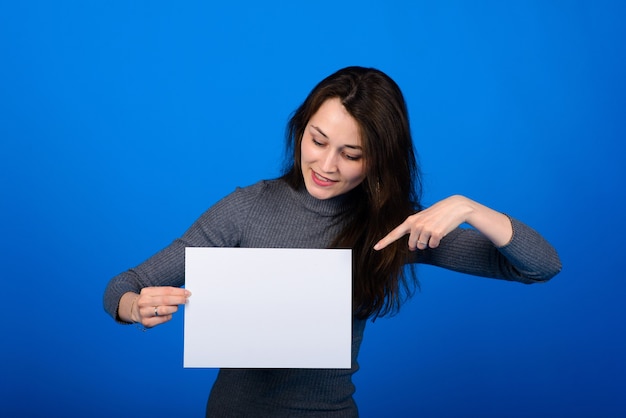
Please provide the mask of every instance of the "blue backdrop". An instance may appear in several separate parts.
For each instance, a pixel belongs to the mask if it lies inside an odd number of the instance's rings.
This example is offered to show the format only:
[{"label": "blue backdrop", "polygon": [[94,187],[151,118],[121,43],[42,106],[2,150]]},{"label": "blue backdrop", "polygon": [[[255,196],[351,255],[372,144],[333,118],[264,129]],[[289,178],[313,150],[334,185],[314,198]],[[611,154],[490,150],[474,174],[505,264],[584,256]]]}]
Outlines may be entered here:
[{"label": "blue backdrop", "polygon": [[181,234],[208,207],[235,188],[278,175],[282,158],[284,126],[289,114],[320,79],[346,65],[375,66],[390,74],[404,90],[425,180],[427,205],[451,194],[461,193],[520,219],[541,231],[559,250],[565,269],[549,284],[530,286],[472,277],[420,266],[421,290],[397,317],[368,325],[355,381],[361,416],[492,417],[614,417],[626,415],[625,281],[622,273],[624,169],[626,90],[625,3],[608,1],[403,1],[229,2],[109,1],[4,2],[0,7],[0,255],[3,301],[0,416],[200,417],[216,371],[182,369],[182,314],[168,325],[145,332],[115,324],[102,310],[101,293],[110,277],[137,264]]}]

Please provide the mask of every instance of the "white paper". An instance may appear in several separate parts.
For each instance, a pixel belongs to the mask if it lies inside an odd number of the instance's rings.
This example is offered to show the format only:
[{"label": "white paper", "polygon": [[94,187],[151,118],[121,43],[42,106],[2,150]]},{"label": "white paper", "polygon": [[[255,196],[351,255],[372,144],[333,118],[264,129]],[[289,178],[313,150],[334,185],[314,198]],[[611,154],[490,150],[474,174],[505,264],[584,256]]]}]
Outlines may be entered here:
[{"label": "white paper", "polygon": [[193,293],[185,307],[184,324],[184,367],[200,368],[351,368],[352,288],[351,250],[335,249],[186,248],[185,287]]}]

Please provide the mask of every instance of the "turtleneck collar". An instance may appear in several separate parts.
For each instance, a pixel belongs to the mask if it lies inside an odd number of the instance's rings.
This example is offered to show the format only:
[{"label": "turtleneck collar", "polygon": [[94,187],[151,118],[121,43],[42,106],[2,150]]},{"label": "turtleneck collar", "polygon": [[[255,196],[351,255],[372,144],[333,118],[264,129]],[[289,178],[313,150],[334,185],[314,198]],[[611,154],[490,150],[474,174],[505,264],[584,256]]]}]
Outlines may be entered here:
[{"label": "turtleneck collar", "polygon": [[301,203],[305,208],[321,216],[334,216],[341,215],[354,208],[356,203],[355,196],[353,191],[328,199],[318,199],[309,194],[304,185],[302,185],[299,189],[295,190],[288,186],[295,199]]}]

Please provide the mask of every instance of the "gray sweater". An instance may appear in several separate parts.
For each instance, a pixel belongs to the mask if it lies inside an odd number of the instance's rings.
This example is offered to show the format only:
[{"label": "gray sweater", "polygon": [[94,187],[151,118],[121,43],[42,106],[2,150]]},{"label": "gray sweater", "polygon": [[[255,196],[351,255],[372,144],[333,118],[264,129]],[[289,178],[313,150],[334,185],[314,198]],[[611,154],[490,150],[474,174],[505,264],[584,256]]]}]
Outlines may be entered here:
[{"label": "gray sweater", "polygon": [[[109,282],[104,295],[104,309],[118,321],[117,308],[121,296],[128,291],[139,292],[141,288],[149,286],[182,286],[184,282],[184,247],[313,248],[327,248],[341,228],[341,215],[351,210],[352,203],[346,195],[323,201],[315,199],[304,190],[294,190],[281,180],[273,180],[238,189],[207,210],[180,238],[138,266],[115,277]],[[207,407],[207,416],[268,416],[353,417],[359,415],[352,397],[355,390],[351,378],[358,369],[357,357],[365,326],[365,320],[353,319],[352,369],[221,369],[210,395]],[[415,252],[415,262],[430,264],[473,275],[530,283],[546,281],[560,271],[561,265],[556,251],[536,231],[513,219],[514,236],[505,247],[495,248],[491,242],[475,230],[458,228],[444,238],[438,248]]]}]

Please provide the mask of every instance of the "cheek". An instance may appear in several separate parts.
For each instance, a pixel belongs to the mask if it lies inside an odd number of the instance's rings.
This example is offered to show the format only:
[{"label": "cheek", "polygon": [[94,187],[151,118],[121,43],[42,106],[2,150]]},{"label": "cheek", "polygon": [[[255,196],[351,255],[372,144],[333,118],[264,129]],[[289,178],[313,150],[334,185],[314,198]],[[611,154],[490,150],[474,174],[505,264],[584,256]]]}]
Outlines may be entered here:
[{"label": "cheek", "polygon": [[307,142],[303,141],[301,144],[300,149],[300,156],[302,163],[311,159],[312,152],[311,147]]},{"label": "cheek", "polygon": [[350,180],[350,182],[356,185],[360,184],[365,178],[365,168],[363,164],[359,165],[361,166],[355,167],[351,167],[350,172],[349,170],[348,176]]}]

